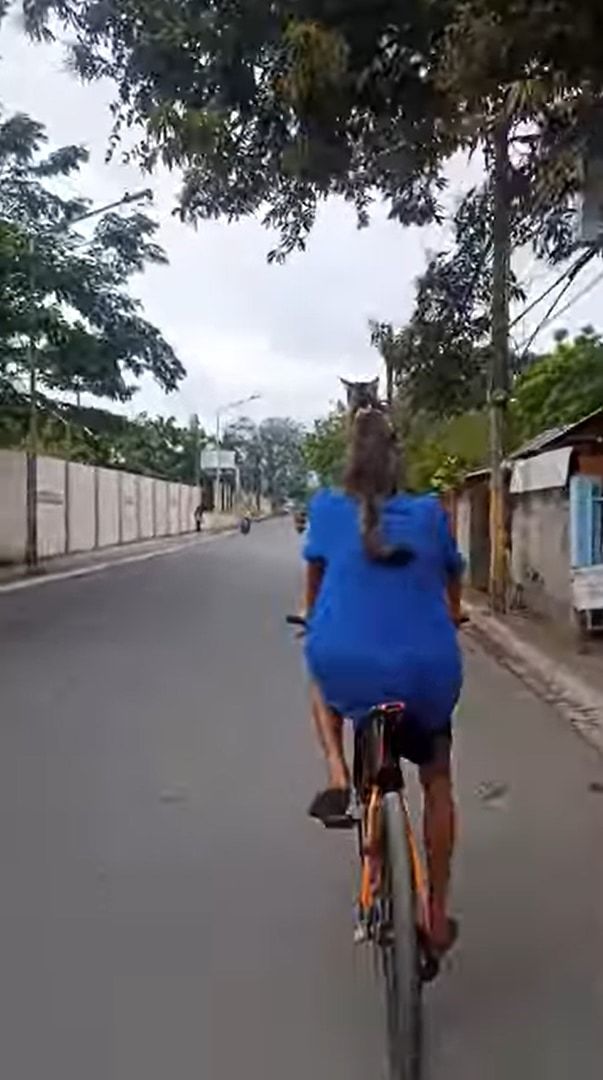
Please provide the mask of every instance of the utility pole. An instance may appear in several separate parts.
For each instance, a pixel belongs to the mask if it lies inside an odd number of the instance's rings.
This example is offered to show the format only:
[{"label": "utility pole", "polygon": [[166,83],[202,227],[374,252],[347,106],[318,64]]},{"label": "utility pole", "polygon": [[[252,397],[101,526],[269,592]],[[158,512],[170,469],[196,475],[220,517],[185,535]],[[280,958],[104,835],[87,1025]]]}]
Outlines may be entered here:
[{"label": "utility pole", "polygon": [[200,426],[199,416],[195,412],[191,419],[191,430],[193,435],[194,455],[194,462],[193,481],[197,494],[199,507],[202,503],[201,478],[201,449]]},{"label": "utility pole", "polygon": [[[38,562],[38,531],[37,527],[38,507],[38,437],[37,364],[38,360],[36,342],[35,278],[36,236],[32,234],[29,239],[29,288],[32,305],[31,322],[28,345],[29,389],[29,416],[27,446],[26,541],[26,565],[34,570]],[[57,237],[76,225],[114,209],[149,199],[153,196],[149,189],[132,193],[126,192],[121,198],[101,207],[91,209],[72,219],[68,219],[49,229],[48,238]]]},{"label": "utility pole", "polygon": [[34,272],[35,240],[31,237],[28,244],[30,262],[29,279],[31,302],[31,322],[28,339],[29,395],[29,414],[26,463],[26,565],[32,570],[37,564],[38,551],[37,520],[37,479],[38,445],[37,388],[36,346],[34,320],[34,293],[35,289]]},{"label": "utility pole", "polygon": [[491,339],[489,383],[490,448],[490,559],[489,592],[493,610],[503,612],[506,606],[507,542],[506,485],[503,466],[505,448],[506,420],[509,386],[509,284],[511,245],[510,238],[509,175],[509,124],[505,119],[498,123],[494,134],[493,203],[493,273],[491,315]]},{"label": "utility pole", "polygon": [[219,408],[216,412],[215,438],[216,454],[216,474],[215,483],[216,487],[214,500],[215,504],[215,512],[219,514],[222,510],[221,483],[221,461],[220,440],[221,438],[220,429],[221,412]]}]

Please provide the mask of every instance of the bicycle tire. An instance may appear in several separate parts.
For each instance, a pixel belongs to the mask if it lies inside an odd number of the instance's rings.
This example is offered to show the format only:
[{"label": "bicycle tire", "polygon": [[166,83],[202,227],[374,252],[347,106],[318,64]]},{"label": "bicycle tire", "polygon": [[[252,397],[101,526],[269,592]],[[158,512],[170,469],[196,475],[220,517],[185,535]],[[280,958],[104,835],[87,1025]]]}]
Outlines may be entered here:
[{"label": "bicycle tire", "polygon": [[404,817],[399,793],[386,793],[383,800],[384,853],[383,901],[385,909],[385,925],[381,946],[386,999],[388,1051],[390,1080],[420,1080],[422,1060],[422,1001],[419,942],[416,921],[416,897]]}]

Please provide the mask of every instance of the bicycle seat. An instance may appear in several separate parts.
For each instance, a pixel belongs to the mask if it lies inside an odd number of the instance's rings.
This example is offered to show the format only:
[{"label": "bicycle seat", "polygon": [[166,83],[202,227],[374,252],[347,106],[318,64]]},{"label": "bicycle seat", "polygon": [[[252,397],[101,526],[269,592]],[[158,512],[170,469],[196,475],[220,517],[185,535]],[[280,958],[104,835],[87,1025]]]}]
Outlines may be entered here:
[{"label": "bicycle seat", "polygon": [[404,702],[387,702],[378,704],[371,709],[369,715],[369,719],[373,720],[382,718],[392,720],[401,719],[406,710],[406,706]]}]

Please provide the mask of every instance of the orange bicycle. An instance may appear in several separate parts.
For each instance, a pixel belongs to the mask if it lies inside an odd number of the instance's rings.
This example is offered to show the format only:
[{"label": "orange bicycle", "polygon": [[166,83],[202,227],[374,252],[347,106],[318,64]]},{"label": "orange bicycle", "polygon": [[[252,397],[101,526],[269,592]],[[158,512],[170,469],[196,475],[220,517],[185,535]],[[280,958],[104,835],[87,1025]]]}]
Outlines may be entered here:
[{"label": "orange bicycle", "polygon": [[356,731],[353,772],[356,806],[352,811],[357,820],[361,878],[357,909],[356,940],[369,942],[378,952],[378,968],[384,980],[389,1070],[391,1080],[419,1080],[421,1073],[422,1045],[422,987],[438,975],[439,960],[430,950],[426,875],[412,826],[405,791],[404,776],[397,749],[405,711],[403,703],[388,703],[374,708]]},{"label": "orange bicycle", "polygon": [[[430,949],[427,881],[419,848],[414,835],[406,797],[404,776],[398,750],[405,711],[404,703],[388,703],[375,706],[356,730],[354,744],[353,784],[354,794],[349,814],[356,821],[361,872],[355,940],[368,943],[376,950],[377,968],[384,983],[388,1060],[390,1080],[420,1080],[422,1059],[422,991],[424,984],[433,980],[439,972],[439,960]],[[289,616],[286,621],[304,630],[307,622],[300,616]]]}]

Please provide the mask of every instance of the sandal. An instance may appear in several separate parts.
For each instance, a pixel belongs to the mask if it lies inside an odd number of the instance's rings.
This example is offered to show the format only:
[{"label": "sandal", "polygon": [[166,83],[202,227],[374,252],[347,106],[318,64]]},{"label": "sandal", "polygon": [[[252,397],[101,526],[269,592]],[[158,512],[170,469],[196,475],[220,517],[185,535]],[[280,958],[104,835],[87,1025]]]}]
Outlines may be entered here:
[{"label": "sandal", "polygon": [[309,816],[321,822],[328,829],[350,829],[354,827],[354,822],[349,812],[350,804],[350,789],[329,788],[318,793],[313,800],[308,809]]}]

